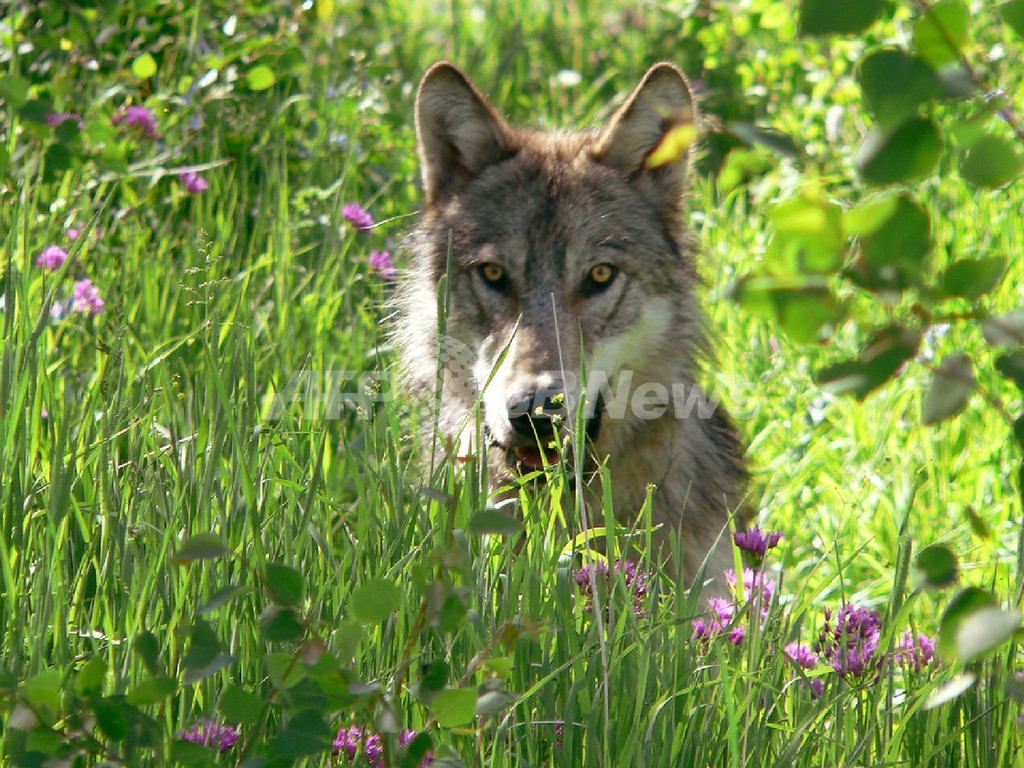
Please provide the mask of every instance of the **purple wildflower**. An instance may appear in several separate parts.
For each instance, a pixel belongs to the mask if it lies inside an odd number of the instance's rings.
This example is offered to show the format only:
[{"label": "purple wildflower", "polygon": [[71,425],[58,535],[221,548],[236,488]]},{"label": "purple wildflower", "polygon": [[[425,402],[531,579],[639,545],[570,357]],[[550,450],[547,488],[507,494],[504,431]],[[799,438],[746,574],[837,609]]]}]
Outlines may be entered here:
[{"label": "purple wildflower", "polygon": [[820,678],[815,678],[810,680],[811,696],[812,699],[818,699],[823,695],[824,689],[824,680]]},{"label": "purple wildflower", "polygon": [[634,562],[617,558],[611,572],[607,561],[602,560],[596,561],[592,564],[584,565],[575,572],[574,577],[580,588],[581,594],[586,597],[586,610],[592,611],[593,595],[592,589],[594,582],[598,580],[608,584],[612,573],[621,573],[626,586],[633,597],[633,611],[638,615],[643,615],[646,611],[646,603],[649,593],[648,574]]},{"label": "purple wildflower", "polygon": [[184,187],[187,194],[192,195],[197,195],[207,190],[209,186],[208,182],[195,172],[187,171],[179,173],[179,177]]},{"label": "purple wildflower", "polygon": [[813,668],[817,663],[817,657],[810,646],[805,645],[794,642],[787,645],[784,650],[787,657],[799,666],[805,669]]},{"label": "purple wildflower", "polygon": [[389,252],[385,251],[372,251],[369,257],[369,261],[370,265],[383,280],[394,280],[397,276],[397,271]]},{"label": "purple wildflower", "polygon": [[746,531],[738,531],[733,534],[734,541],[737,547],[748,552],[758,561],[764,557],[767,551],[776,547],[782,538],[782,534],[777,532],[766,533],[757,525]]},{"label": "purple wildflower", "polygon": [[733,600],[717,597],[711,597],[706,600],[713,616],[703,619],[693,620],[694,637],[700,639],[712,639],[721,635],[729,628],[728,638],[734,644],[740,644],[745,637],[747,629],[745,625],[738,624],[730,627],[746,605],[752,603],[752,609],[756,609],[760,618],[760,626],[763,628],[770,612],[771,601],[778,583],[761,573],[748,568],[744,569],[742,597],[738,596],[738,581],[734,572],[730,570],[726,572],[726,578],[736,596]]},{"label": "purple wildflower", "polygon": [[73,311],[87,314],[92,317],[103,312],[105,307],[105,303],[98,290],[91,280],[84,279],[75,283],[73,298],[74,298]]},{"label": "purple wildflower", "polygon": [[189,729],[181,734],[181,740],[218,749],[221,754],[226,753],[237,744],[240,735],[239,728],[232,726],[213,723],[195,724]]},{"label": "purple wildflower", "polygon": [[61,112],[59,113],[48,113],[44,119],[46,125],[54,127],[58,126],[68,121],[74,121],[80,130],[84,130],[85,125],[80,115],[68,112]]},{"label": "purple wildflower", "polygon": [[[368,765],[372,768],[381,768],[384,763],[383,741],[380,736],[369,731],[364,731],[354,725],[348,728],[340,728],[332,746],[332,755],[344,757],[347,764],[352,765]],[[418,736],[418,731],[406,729],[399,734],[399,747],[403,747],[409,743]],[[422,768],[433,762],[433,753],[428,753],[420,764]],[[361,754],[364,760],[357,763],[357,759]]]},{"label": "purple wildflower", "polygon": [[868,670],[877,666],[879,661],[875,656],[879,643],[881,631],[881,623],[879,615],[876,611],[846,605],[837,613],[834,627],[832,623],[832,612],[827,610],[825,614],[825,622],[814,649],[831,667],[843,676],[860,677]]},{"label": "purple wildflower", "polygon": [[367,231],[372,229],[375,223],[371,214],[365,209],[357,203],[346,203],[342,209],[342,216],[352,224],[357,229],[361,231]]},{"label": "purple wildflower", "polygon": [[36,262],[37,266],[45,270],[54,271],[60,269],[68,257],[68,253],[56,245],[52,245],[45,248],[38,257]]},{"label": "purple wildflower", "polygon": [[69,240],[74,241],[80,237],[81,233],[81,227],[80,223],[70,227],[66,230],[66,234]]},{"label": "purple wildflower", "polygon": [[111,119],[112,125],[124,125],[139,132],[144,138],[160,138],[157,120],[154,114],[148,109],[144,107],[132,106],[123,108]]},{"label": "purple wildflower", "polygon": [[923,633],[919,633],[916,639],[910,629],[904,631],[902,638],[895,648],[892,658],[897,662],[912,666],[915,672],[919,671],[924,666],[930,665],[935,659],[936,642]]}]

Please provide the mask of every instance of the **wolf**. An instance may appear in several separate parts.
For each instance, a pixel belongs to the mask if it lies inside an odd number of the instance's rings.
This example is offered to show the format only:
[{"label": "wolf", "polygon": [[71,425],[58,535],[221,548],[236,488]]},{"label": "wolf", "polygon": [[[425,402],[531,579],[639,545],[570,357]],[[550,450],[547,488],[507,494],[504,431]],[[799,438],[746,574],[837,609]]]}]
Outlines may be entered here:
[{"label": "wolf", "polygon": [[503,488],[516,476],[560,461],[557,438],[570,430],[578,407],[587,445],[568,460],[587,464],[585,504],[591,524],[603,522],[604,478],[611,477],[610,496],[617,519],[627,525],[635,521],[653,483],[654,543],[662,557],[682,545],[684,579],[692,581],[707,556],[710,574],[722,574],[733,563],[727,526],[731,515],[740,507],[747,478],[741,441],[725,410],[707,399],[698,383],[702,362],[710,360],[705,324],[695,293],[701,282],[695,267],[695,244],[682,219],[692,152],[684,140],[676,151],[671,144],[697,124],[698,110],[687,79],[673,63],[656,63],[602,129],[576,133],[513,128],[462,71],[449,62],[438,62],[424,74],[415,99],[415,122],[425,204],[410,240],[411,266],[398,294],[395,338],[404,385],[414,394],[437,397],[441,405],[435,428],[459,454],[468,455],[485,445],[492,489]]}]

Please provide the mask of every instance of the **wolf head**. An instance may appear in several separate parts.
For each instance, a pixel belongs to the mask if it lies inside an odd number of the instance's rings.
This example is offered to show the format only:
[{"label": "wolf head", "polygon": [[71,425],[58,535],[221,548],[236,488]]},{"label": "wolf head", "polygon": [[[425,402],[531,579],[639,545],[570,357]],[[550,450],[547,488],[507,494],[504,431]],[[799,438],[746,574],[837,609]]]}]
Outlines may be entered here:
[{"label": "wolf head", "polygon": [[702,320],[692,292],[698,280],[681,216],[690,156],[685,140],[674,150],[672,140],[693,127],[698,115],[687,80],[673,64],[655,64],[601,131],[576,133],[513,129],[459,69],[441,62],[425,73],[416,98],[416,122],[425,204],[413,242],[414,264],[401,296],[397,338],[408,383],[423,393],[440,393],[440,431],[454,440],[477,434],[474,407],[482,402],[482,438],[509,468],[535,468],[551,457],[544,448],[558,421],[580,405],[595,456],[625,455],[675,417],[665,398],[694,382],[695,357],[703,346]]}]

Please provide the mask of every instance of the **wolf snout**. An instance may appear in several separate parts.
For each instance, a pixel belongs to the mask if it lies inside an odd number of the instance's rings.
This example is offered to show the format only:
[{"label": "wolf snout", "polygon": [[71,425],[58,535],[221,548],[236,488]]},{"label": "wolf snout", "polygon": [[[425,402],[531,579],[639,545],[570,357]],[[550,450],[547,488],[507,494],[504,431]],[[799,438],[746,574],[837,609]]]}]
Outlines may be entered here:
[{"label": "wolf snout", "polygon": [[556,420],[564,421],[568,414],[564,393],[560,390],[537,390],[511,396],[507,402],[507,410],[509,421],[515,436],[532,444],[539,439],[543,440],[554,436]]}]

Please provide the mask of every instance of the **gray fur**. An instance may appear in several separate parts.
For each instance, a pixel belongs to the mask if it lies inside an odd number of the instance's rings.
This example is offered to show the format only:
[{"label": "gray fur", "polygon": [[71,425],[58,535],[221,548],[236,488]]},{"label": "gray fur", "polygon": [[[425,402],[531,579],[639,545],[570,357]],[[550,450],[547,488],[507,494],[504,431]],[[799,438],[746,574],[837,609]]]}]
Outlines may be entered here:
[{"label": "gray fur", "polygon": [[[509,452],[523,442],[510,427],[506,403],[518,393],[552,384],[552,372],[604,369],[612,380],[622,371],[633,371],[632,390],[644,384],[695,387],[706,345],[703,317],[695,299],[694,243],[684,229],[682,213],[689,155],[652,170],[645,161],[671,128],[698,119],[687,81],[673,64],[656,64],[602,131],[574,133],[540,132],[511,128],[459,70],[443,61],[426,72],[416,99],[416,123],[426,202],[414,235],[412,269],[399,294],[396,335],[405,386],[414,394],[431,395],[437,378],[439,280],[447,276],[447,336],[467,357],[460,371],[448,364],[442,386],[440,431],[458,451],[472,449],[472,414],[479,399],[490,440],[491,485],[497,487],[510,478]],[[659,544],[681,531],[685,548],[684,572],[690,579],[740,503],[746,478],[740,442],[724,410],[719,406],[709,418],[680,417],[670,409],[658,419],[602,418],[593,451],[597,459],[607,457],[612,476],[614,508],[621,522],[633,521],[644,500],[648,483],[656,483],[653,517],[663,525]],[[593,296],[584,290],[589,269],[606,263],[618,270],[608,287]],[[508,279],[501,293],[481,277],[481,264],[500,265]],[[713,557],[711,573],[720,573],[732,564],[727,531]],[[594,487],[591,519],[600,520],[601,489]],[[506,349],[503,365],[493,368]]]}]

